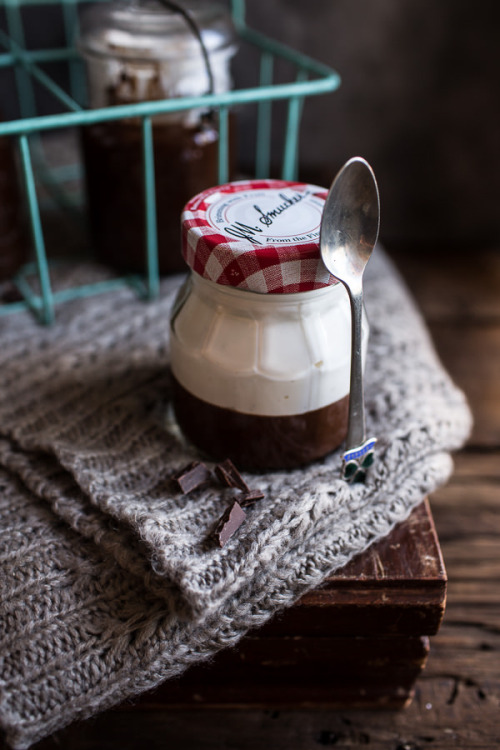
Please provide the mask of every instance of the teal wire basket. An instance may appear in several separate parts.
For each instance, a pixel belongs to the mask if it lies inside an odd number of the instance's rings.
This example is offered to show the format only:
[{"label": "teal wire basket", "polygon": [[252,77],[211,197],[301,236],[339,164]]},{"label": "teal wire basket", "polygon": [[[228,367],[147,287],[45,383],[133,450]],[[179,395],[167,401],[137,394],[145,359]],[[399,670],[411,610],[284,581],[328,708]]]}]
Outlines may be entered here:
[{"label": "teal wire basket", "polygon": [[[21,118],[0,123],[0,136],[8,135],[17,139],[34,252],[34,261],[24,266],[14,278],[22,300],[0,305],[0,315],[30,308],[42,324],[52,324],[58,305],[73,298],[103,293],[124,285],[132,285],[143,298],[152,299],[158,295],[160,285],[157,245],[154,159],[152,117],[171,112],[206,107],[217,111],[219,124],[218,173],[219,184],[227,182],[229,170],[228,116],[231,108],[257,105],[255,133],[255,178],[269,177],[271,166],[271,127],[274,102],[283,101],[286,106],[281,177],[286,180],[297,179],[300,124],[304,101],[307,97],[335,91],[341,83],[338,73],[329,67],[246,26],[245,0],[231,0],[231,11],[239,39],[257,50],[259,71],[258,84],[249,88],[237,88],[225,93],[88,109],[83,106],[85,86],[83,65],[73,43],[78,30],[78,5],[86,0],[4,0],[6,29],[0,29],[0,68],[11,68],[14,73]],[[59,194],[64,195],[64,183],[68,176],[68,167],[52,167],[38,147],[40,138],[45,134],[69,128],[77,128],[131,117],[139,118],[141,123],[145,208],[146,256],[145,273],[121,276],[106,281],[80,285],[55,291],[51,282],[51,265],[48,260],[42,222],[38,183],[42,182],[61,186]],[[62,12],[66,45],[56,49],[28,49],[22,14],[23,5],[45,5],[58,4]],[[34,90],[35,82],[49,91],[64,110],[55,114],[37,115]],[[68,91],[64,89],[43,67],[51,63],[62,63],[68,66]],[[284,61],[292,72],[289,82],[274,83],[278,61]],[[37,289],[29,280],[34,277],[38,279]]]}]

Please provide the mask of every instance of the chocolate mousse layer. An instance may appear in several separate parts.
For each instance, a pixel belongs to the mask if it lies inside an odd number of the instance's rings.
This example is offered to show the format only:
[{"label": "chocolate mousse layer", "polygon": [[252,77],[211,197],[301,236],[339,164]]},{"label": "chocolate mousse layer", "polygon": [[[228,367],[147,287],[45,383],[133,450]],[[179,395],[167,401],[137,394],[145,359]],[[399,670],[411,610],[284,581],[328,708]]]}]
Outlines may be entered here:
[{"label": "chocolate mousse layer", "polygon": [[172,377],[174,406],[177,421],[184,434],[195,446],[217,460],[229,458],[241,469],[258,471],[262,470],[295,468],[323,457],[340,445],[346,437],[349,399],[348,395],[333,404],[301,414],[286,416],[262,416],[242,413],[209,404],[188,392],[176,379]]},{"label": "chocolate mousse layer", "polygon": [[[136,122],[119,121],[88,126],[81,129],[86,177],[86,189],[92,234],[99,259],[122,271],[144,272],[146,265],[144,175],[141,126]],[[159,267],[161,275],[186,270],[181,254],[180,215],[185,203],[189,198],[217,182],[219,136],[216,128],[208,119],[195,128],[189,128],[179,123],[157,123],[153,128]]]}]

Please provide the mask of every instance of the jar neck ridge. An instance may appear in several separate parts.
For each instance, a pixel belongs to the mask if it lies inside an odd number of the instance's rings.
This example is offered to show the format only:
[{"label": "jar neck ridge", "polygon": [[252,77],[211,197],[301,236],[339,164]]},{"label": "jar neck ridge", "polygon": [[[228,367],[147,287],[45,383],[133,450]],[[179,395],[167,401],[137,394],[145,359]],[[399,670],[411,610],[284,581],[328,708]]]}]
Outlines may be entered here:
[{"label": "jar neck ridge", "polygon": [[312,290],[289,293],[260,293],[217,283],[192,272],[191,281],[194,290],[203,297],[208,298],[215,303],[234,309],[266,308],[271,309],[281,309],[297,307],[306,308],[310,306],[320,307],[334,305],[344,301],[347,293],[342,284],[338,283]]}]

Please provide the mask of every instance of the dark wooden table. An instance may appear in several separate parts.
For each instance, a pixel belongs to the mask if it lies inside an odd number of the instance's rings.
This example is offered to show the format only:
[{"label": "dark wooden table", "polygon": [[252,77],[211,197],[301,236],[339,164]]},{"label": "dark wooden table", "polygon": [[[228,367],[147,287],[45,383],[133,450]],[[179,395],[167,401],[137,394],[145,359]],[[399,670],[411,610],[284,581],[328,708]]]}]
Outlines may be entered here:
[{"label": "dark wooden table", "polygon": [[383,750],[445,750],[459,748],[497,750],[500,746],[500,298],[500,248],[472,250],[466,255],[456,255],[453,248],[431,251],[391,252],[418,300],[445,365],[469,397],[475,416],[474,432],[467,446],[456,458],[456,471],[450,483],[431,497],[431,505],[448,574],[448,598],[444,622],[438,634],[431,638],[431,649],[426,668],[418,680],[413,702],[403,711],[285,710],[211,710],[165,711],[153,705],[148,710],[109,712],[81,725],[76,725],[37,746],[41,750],[126,749],[243,750],[254,748],[309,750],[325,747]]}]

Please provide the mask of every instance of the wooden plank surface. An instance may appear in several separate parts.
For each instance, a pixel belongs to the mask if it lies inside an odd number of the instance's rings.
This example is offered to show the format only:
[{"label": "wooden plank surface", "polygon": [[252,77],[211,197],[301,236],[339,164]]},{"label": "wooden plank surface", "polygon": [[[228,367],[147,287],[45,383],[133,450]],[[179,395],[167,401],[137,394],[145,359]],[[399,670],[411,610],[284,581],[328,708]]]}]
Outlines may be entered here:
[{"label": "wooden plank surface", "polygon": [[259,631],[261,636],[282,634],[333,636],[394,635],[398,634],[417,635],[430,635],[436,633],[442,621],[446,596],[446,574],[433,520],[428,501],[423,501],[404,523],[398,525],[392,533],[338,571],[320,587],[307,594],[292,608],[279,615]]},{"label": "wooden plank surface", "polygon": [[313,710],[290,711],[273,708],[252,710],[167,712],[154,706],[143,712],[113,711],[59,733],[38,746],[40,750],[93,750],[181,748],[185,750],[247,750],[272,747],[276,750],[317,750],[322,747],[367,748],[374,750],[475,750],[499,750],[500,738],[500,476],[500,248],[475,249],[464,258],[442,248],[431,253],[393,254],[420,304],[444,363],[469,397],[476,418],[471,443],[457,456],[455,473],[449,484],[431,497],[431,504],[449,578],[446,614],[439,633],[431,639],[431,649],[425,670],[417,682],[414,700],[407,709],[398,712]]},{"label": "wooden plank surface", "polygon": [[[198,706],[207,709],[261,708],[286,709],[302,709],[312,707],[316,709],[374,708],[389,709],[403,708],[412,698],[415,681],[424,667],[429,653],[429,638],[404,635],[390,637],[330,637],[304,636],[280,637],[247,637],[233,650],[224,651],[217,655],[212,664],[193,667],[177,681],[169,681],[133,706],[140,713],[153,708],[164,711],[166,715],[174,708],[184,710]],[[117,710],[129,712],[130,706],[122,706]]]}]

